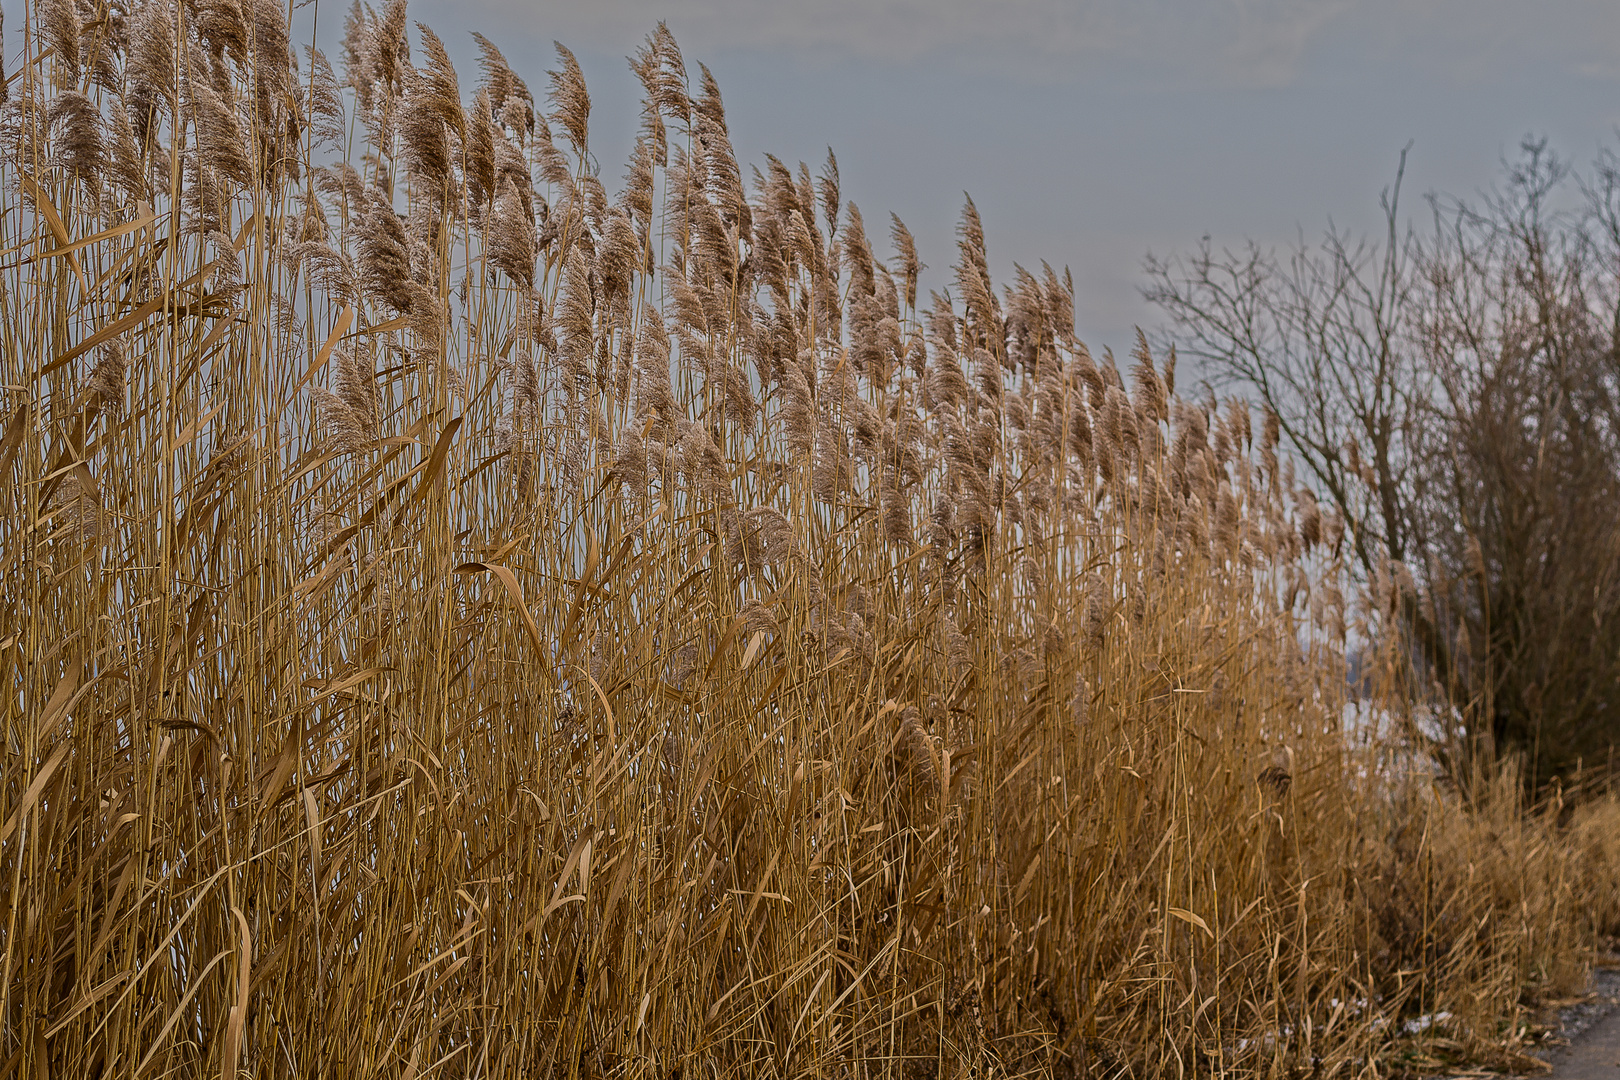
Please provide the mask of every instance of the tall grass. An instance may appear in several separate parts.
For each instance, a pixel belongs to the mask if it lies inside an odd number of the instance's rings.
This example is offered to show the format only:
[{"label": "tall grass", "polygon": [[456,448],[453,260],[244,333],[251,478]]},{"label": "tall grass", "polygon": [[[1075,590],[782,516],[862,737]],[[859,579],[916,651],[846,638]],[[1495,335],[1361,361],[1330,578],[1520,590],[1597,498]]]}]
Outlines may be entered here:
[{"label": "tall grass", "polygon": [[395,4],[350,14],[339,77],[318,52],[295,61],[284,11],[267,0],[113,6],[51,0],[28,9],[25,55],[4,79],[1,236],[0,647],[6,746],[0,793],[0,1072],[58,1076],[604,1076],[1377,1075],[1461,1055],[1516,1055],[1526,1003],[1579,986],[1587,948],[1620,926],[1620,814],[1604,799],[1525,812],[1512,778],[1469,807],[1430,780],[1408,741],[1345,722],[1344,627],[1371,618],[1337,592],[1343,527],[1295,483],[1268,417],[1176,396],[1173,358],[1095,359],[1074,334],[1072,284],[1049,269],[994,289],[977,212],[965,207],[951,295],[918,298],[919,254],[898,219],[881,260],[830,159],[819,175],[769,159],[746,178],[730,150],[720,90],[660,28],[631,62],[646,91],[642,128],[617,196],[600,180],[583,77],[566,49],[539,99],[486,39],[479,87],[467,96],[438,39]]}]

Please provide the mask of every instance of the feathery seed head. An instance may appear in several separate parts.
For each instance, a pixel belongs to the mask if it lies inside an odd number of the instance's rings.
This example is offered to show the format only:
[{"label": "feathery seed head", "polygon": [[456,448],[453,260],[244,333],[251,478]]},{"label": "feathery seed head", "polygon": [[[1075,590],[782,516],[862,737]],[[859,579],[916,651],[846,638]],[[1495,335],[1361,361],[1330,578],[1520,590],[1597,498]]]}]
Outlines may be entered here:
[{"label": "feathery seed head", "polygon": [[554,42],[554,47],[561,62],[561,70],[548,73],[552,86],[548,98],[553,105],[552,120],[561,126],[577,154],[585,155],[588,143],[588,121],[591,103],[582,72],[574,54],[559,42]]},{"label": "feathery seed head", "polygon": [[913,236],[898,216],[891,212],[891,240],[897,252],[898,271],[902,277],[904,302],[907,309],[915,309],[918,278],[925,265],[921,263],[918,257]]},{"label": "feathery seed head", "polygon": [[1152,422],[1156,423],[1169,420],[1169,389],[1155,369],[1145,334],[1138,326],[1136,348],[1133,355],[1137,362],[1132,372],[1137,408]]}]

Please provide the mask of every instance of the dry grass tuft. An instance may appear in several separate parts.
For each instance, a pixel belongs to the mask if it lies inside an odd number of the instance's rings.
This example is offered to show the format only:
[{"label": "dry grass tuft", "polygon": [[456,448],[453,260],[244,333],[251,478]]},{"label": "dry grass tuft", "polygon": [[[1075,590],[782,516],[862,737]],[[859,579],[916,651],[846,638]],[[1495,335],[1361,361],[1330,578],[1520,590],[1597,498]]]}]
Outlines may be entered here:
[{"label": "dry grass tuft", "polygon": [[[661,27],[632,63],[648,94],[625,193],[610,199],[586,153],[589,94],[566,49],[545,112],[490,42],[469,115],[437,38],[412,55],[404,1],[350,15],[341,84],[316,54],[301,76],[276,7],[146,2],[131,34],[105,34],[110,8],[41,4],[3,109],[0,311],[0,655],[6,746],[0,790],[0,1071],[73,1076],[610,1076],[1373,1075],[1466,1055],[1514,1059],[1526,1002],[1578,987],[1587,948],[1620,929],[1616,803],[1595,795],[1528,813],[1511,776],[1467,807],[1345,701],[1340,527],[1278,468],[1274,416],[1254,446],[1247,413],[1176,398],[1172,370],[1139,347],[1130,383],[1074,337],[1072,285],[1048,269],[996,294],[973,205],[962,216],[957,295],[917,308],[918,252],[896,218],[892,277],[828,164],[819,177],[774,161],[744,189],[712,77],[692,88],[675,42]],[[104,118],[127,114],[119,155],[107,168]]]}]

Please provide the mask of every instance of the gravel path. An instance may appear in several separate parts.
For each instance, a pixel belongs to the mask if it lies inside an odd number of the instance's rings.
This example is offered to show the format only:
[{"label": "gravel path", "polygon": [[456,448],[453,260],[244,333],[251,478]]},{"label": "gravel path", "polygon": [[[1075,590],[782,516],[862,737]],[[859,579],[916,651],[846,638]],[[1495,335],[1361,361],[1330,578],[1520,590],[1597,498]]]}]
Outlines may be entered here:
[{"label": "gravel path", "polygon": [[1551,1080],[1620,1080],[1620,967],[1601,967],[1594,970],[1593,983],[1595,995],[1592,999],[1560,1011],[1561,1035],[1569,1044],[1538,1055],[1552,1066]]}]

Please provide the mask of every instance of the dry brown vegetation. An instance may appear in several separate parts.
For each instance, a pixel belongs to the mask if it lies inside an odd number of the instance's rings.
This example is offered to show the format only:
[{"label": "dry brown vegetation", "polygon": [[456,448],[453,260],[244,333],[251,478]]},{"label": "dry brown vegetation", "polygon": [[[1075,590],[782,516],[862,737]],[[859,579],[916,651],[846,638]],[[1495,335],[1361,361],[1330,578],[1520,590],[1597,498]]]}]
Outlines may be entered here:
[{"label": "dry brown vegetation", "polygon": [[586,86],[567,52],[539,101],[487,40],[479,87],[468,97],[436,37],[409,24],[403,2],[351,15],[339,77],[318,53],[295,64],[283,9],[267,0],[149,1],[138,9],[56,0],[36,7],[1,116],[0,339],[6,406],[0,436],[0,658],[6,743],[0,794],[0,1071],[32,1076],[619,1076],[1378,1075],[1468,1057],[1515,1061],[1529,1002],[1578,988],[1590,946],[1620,927],[1620,814],[1603,797],[1527,811],[1510,772],[1459,800],[1397,729],[1345,722],[1345,627],[1387,617],[1340,596],[1343,526],[1294,481],[1271,417],[1176,396],[1173,365],[1140,351],[1126,376],[1075,338],[1071,285],[1050,271],[993,289],[976,212],[964,210],[952,295],[917,298],[918,253],[898,220],[884,262],[836,175],[768,160],[746,180],[729,147],[720,91],[660,30],[632,62],[647,91],[642,133],[615,197],[589,165]]}]

